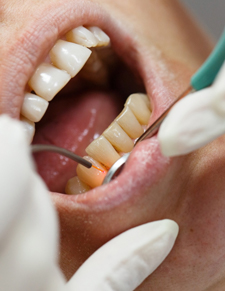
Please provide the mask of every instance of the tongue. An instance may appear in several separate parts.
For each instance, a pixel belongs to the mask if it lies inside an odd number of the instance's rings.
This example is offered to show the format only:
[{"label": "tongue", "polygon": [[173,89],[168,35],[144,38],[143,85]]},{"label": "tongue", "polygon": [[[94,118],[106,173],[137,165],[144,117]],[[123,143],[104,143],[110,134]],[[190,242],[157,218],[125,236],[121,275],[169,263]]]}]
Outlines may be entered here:
[{"label": "tongue", "polygon": [[[50,103],[50,106],[44,118],[37,126],[36,134],[34,138],[34,144],[50,144],[65,148],[81,156],[85,155],[85,149],[90,142],[104,131],[116,116],[120,110],[115,95],[96,92],[94,93],[86,93],[78,99],[73,96],[64,98],[56,99]],[[37,166],[37,170],[46,183],[47,186],[51,191],[64,193],[65,183],[72,177],[76,175],[76,169],[77,163],[67,158],[54,153],[45,152],[35,154],[35,158]]]}]

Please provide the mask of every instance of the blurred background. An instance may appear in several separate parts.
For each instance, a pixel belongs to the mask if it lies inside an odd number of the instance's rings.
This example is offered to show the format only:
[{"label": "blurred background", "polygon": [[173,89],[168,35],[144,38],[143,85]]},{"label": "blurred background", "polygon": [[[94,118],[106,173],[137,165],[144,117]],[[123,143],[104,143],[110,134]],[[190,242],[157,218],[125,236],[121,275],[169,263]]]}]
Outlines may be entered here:
[{"label": "blurred background", "polygon": [[181,2],[183,2],[192,12],[198,19],[201,23],[203,27],[207,29],[214,39],[217,40],[221,34],[225,25],[225,0],[181,0]]}]

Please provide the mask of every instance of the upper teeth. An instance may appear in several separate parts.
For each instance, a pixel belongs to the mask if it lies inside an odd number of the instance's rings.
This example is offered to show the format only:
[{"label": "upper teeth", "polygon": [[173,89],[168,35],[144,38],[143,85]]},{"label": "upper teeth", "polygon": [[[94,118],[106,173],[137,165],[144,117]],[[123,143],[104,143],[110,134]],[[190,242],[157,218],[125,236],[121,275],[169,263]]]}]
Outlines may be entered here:
[{"label": "upper teeth", "polygon": [[80,26],[70,31],[66,34],[66,37],[67,41],[68,41],[79,44],[86,47],[93,47],[97,46],[98,42],[97,38],[94,35],[91,31],[86,28],[82,26]]},{"label": "upper teeth", "polygon": [[77,44],[68,42],[63,40],[58,40],[57,42],[50,52],[50,57],[52,62],[56,67],[69,73],[71,77],[74,77],[81,69],[91,54],[91,51],[85,47]]},{"label": "upper teeth", "polygon": [[97,47],[98,46],[107,46],[109,44],[110,40],[110,39],[107,34],[104,33],[99,27],[93,26],[92,27],[88,27],[88,28],[94,35],[98,41]]},{"label": "upper teeth", "polygon": [[[90,157],[84,157],[88,159],[92,158],[91,162],[95,161],[102,163],[98,167],[102,164],[108,168],[110,168],[120,157],[120,153],[125,152],[129,152],[132,150],[134,142],[132,139],[137,138],[144,130],[141,125],[145,126],[148,124],[151,113],[150,103],[146,94],[131,94],[126,102],[124,110],[121,113],[108,128],[104,131],[102,135],[95,140],[85,149],[89,156]],[[77,171],[78,178],[76,178],[76,184],[79,179],[92,188],[101,185],[102,182],[106,174],[94,169],[88,169],[78,164]],[[80,186],[78,189],[72,179],[69,181],[66,188],[66,194],[75,194],[80,193]],[[84,187],[82,192],[85,192]]]},{"label": "upper teeth", "polygon": [[24,129],[27,135],[28,144],[29,142],[30,144],[32,140],[35,132],[35,126],[34,122],[31,121],[23,116],[20,116],[20,119],[23,125],[24,125]]},{"label": "upper teeth", "polygon": [[61,70],[47,63],[42,63],[36,70],[32,77],[31,78],[28,83],[33,90],[41,97],[47,100],[47,101],[51,101],[58,92],[67,84],[71,77],[70,76],[67,72]]},{"label": "upper teeth", "polygon": [[39,122],[42,117],[47,109],[47,108],[49,104],[47,101],[40,97],[34,94],[28,93],[25,94],[25,95],[23,104],[21,110],[21,114],[28,119],[33,122]]},{"label": "upper teeth", "polygon": [[[52,64],[46,63],[40,64],[28,82],[30,87],[37,95],[32,94],[28,95],[30,93],[25,93],[25,96],[21,111],[21,115],[32,122],[36,122],[40,120],[44,114],[48,106],[48,101],[52,100],[54,97],[69,81],[73,77],[80,71],[90,56],[92,51],[86,47],[105,46],[109,44],[109,38],[99,27],[91,27],[87,28],[80,26],[67,33],[66,38],[69,41],[62,40],[58,40],[50,52],[50,57]],[[27,128],[33,127],[33,131],[26,131],[29,135],[28,139],[32,141],[33,134],[35,130],[34,127],[34,123],[28,123],[23,117],[23,122]]]},{"label": "upper teeth", "polygon": [[[90,27],[86,28],[81,26],[72,30],[66,34],[66,40],[58,40],[51,50],[49,54],[52,64],[48,63],[42,63],[36,70],[28,83],[30,87],[37,95],[29,93],[25,93],[24,102],[21,109],[21,119],[25,125],[26,130],[31,141],[34,134],[34,122],[38,122],[44,114],[48,106],[48,101],[52,100],[57,93],[80,71],[90,57],[91,53],[90,47],[107,46],[110,41],[109,37],[98,27]],[[140,136],[144,131],[143,126],[147,126],[151,113],[150,103],[146,94],[132,94],[127,100],[125,104],[125,108],[109,127],[104,131],[102,135],[92,142],[86,149],[89,156],[85,157],[99,168],[105,170],[105,174],[93,168],[88,169],[78,164],[77,171],[78,177],[69,181],[66,188],[66,193],[80,193],[97,186],[101,184],[106,173],[106,169],[112,166],[120,157],[123,152],[129,152],[133,149],[134,140]],[[93,56],[82,73],[84,77],[95,81],[96,77],[101,83],[107,76],[105,68],[101,60],[94,51]]]}]

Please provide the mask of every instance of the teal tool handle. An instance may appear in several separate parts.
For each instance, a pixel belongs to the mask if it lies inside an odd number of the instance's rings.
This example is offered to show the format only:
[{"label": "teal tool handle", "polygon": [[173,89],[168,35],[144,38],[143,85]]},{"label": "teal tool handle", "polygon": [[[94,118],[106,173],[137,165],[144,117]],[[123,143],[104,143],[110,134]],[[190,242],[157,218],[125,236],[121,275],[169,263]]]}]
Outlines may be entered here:
[{"label": "teal tool handle", "polygon": [[194,89],[196,90],[200,90],[211,85],[213,82],[222,65],[225,60],[225,28],[224,30],[221,37],[219,41],[212,52],[208,58],[196,73],[192,76],[191,80],[191,84]]}]

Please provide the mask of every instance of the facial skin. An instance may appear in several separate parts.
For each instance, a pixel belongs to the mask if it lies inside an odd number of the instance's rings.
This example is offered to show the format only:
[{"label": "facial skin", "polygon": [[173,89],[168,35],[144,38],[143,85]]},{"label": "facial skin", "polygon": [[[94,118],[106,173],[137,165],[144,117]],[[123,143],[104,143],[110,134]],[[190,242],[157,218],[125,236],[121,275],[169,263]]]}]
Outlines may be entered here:
[{"label": "facial skin", "polygon": [[[61,231],[61,250],[60,265],[69,279],[79,266],[97,249],[111,238],[132,227],[148,222],[165,218],[173,219],[179,224],[180,233],[175,246],[168,258],[137,290],[183,290],[222,290],[224,285],[225,271],[224,257],[225,253],[224,232],[225,209],[224,194],[224,178],[225,170],[223,157],[225,157],[224,136],[204,148],[189,155],[170,159],[162,157],[160,153],[157,138],[153,137],[137,146],[120,177],[110,185],[103,186],[83,196],[67,196],[55,193],[51,194],[59,215]],[[177,1],[155,0],[144,0],[140,1],[130,0],[95,0],[91,1],[67,0],[33,1],[3,0],[1,6],[1,19],[0,34],[2,42],[0,49],[1,58],[0,75],[0,112],[9,114],[18,119],[26,84],[37,66],[43,61],[57,39],[76,26],[88,24],[99,26],[110,36],[113,46],[117,53],[139,72],[152,103],[153,111],[150,121],[151,124],[177,95],[187,88],[191,76],[207,57],[212,47],[210,42],[194,23]]]}]

